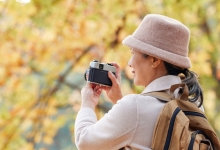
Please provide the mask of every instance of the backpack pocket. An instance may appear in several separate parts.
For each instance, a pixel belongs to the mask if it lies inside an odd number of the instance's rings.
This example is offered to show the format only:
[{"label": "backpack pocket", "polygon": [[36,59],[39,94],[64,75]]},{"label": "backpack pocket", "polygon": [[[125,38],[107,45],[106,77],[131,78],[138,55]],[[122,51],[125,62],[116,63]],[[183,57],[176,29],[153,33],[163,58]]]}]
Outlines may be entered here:
[{"label": "backpack pocket", "polygon": [[210,141],[206,139],[207,140],[201,140],[200,144],[199,145],[199,150],[213,150],[213,149],[212,145]]},{"label": "backpack pocket", "polygon": [[191,138],[188,148],[188,150],[213,150],[212,145],[210,140],[206,138],[206,136],[202,131],[198,130],[195,131],[191,133]]},{"label": "backpack pocket", "polygon": [[158,149],[168,150],[176,150],[181,148],[179,147],[183,147],[184,148],[186,146],[187,142],[186,142],[190,134],[188,130],[189,126],[189,120],[181,110],[179,107],[169,107],[169,105],[166,106],[162,111],[160,117],[159,117],[156,125],[152,142],[152,147],[150,147],[154,150],[160,150]]}]

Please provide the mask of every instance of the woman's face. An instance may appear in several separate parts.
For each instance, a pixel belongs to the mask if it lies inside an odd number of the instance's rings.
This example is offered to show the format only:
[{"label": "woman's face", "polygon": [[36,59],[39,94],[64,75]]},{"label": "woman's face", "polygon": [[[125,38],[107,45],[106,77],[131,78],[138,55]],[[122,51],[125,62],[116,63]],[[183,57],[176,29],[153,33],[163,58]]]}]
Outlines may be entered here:
[{"label": "woman's face", "polygon": [[150,56],[146,57],[144,57],[143,53],[141,53],[138,51],[132,49],[131,52],[132,55],[128,63],[129,65],[132,69],[132,73],[134,77],[134,84],[140,86],[144,86],[146,87],[152,80],[152,74],[153,76],[150,60]]}]

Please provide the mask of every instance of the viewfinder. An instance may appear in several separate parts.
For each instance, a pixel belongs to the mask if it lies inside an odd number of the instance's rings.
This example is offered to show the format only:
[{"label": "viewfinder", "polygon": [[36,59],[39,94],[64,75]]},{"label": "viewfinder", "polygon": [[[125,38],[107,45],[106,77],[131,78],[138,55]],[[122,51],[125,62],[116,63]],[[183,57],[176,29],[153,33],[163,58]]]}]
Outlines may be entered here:
[{"label": "viewfinder", "polygon": [[103,64],[99,64],[99,69],[102,69],[103,71],[104,65]]}]

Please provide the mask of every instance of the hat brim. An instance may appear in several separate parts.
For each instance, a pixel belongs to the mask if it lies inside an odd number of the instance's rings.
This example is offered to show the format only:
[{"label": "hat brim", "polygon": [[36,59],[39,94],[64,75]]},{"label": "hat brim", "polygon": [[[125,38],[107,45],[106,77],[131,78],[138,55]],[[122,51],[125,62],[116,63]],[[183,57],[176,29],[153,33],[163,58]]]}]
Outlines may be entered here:
[{"label": "hat brim", "polygon": [[167,62],[180,67],[189,69],[191,67],[191,63],[189,58],[187,57],[181,56],[161,49],[145,43],[135,38],[131,35],[129,35],[122,41],[122,45],[123,44],[141,52],[148,55],[156,57]]}]

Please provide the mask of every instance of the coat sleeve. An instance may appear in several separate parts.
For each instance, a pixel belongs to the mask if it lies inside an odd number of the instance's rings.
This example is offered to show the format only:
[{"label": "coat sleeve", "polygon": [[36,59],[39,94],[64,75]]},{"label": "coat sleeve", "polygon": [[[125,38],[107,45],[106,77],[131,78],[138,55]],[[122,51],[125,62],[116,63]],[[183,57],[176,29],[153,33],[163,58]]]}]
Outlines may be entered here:
[{"label": "coat sleeve", "polygon": [[110,111],[106,114],[98,121],[95,112],[91,108],[87,107],[81,108],[77,115],[75,123],[75,144],[79,150],[90,150],[88,149],[97,150],[101,150],[105,149],[112,150],[116,150],[127,145],[131,141],[134,134],[137,123],[137,105],[135,95],[129,95],[124,97],[115,104]]}]

